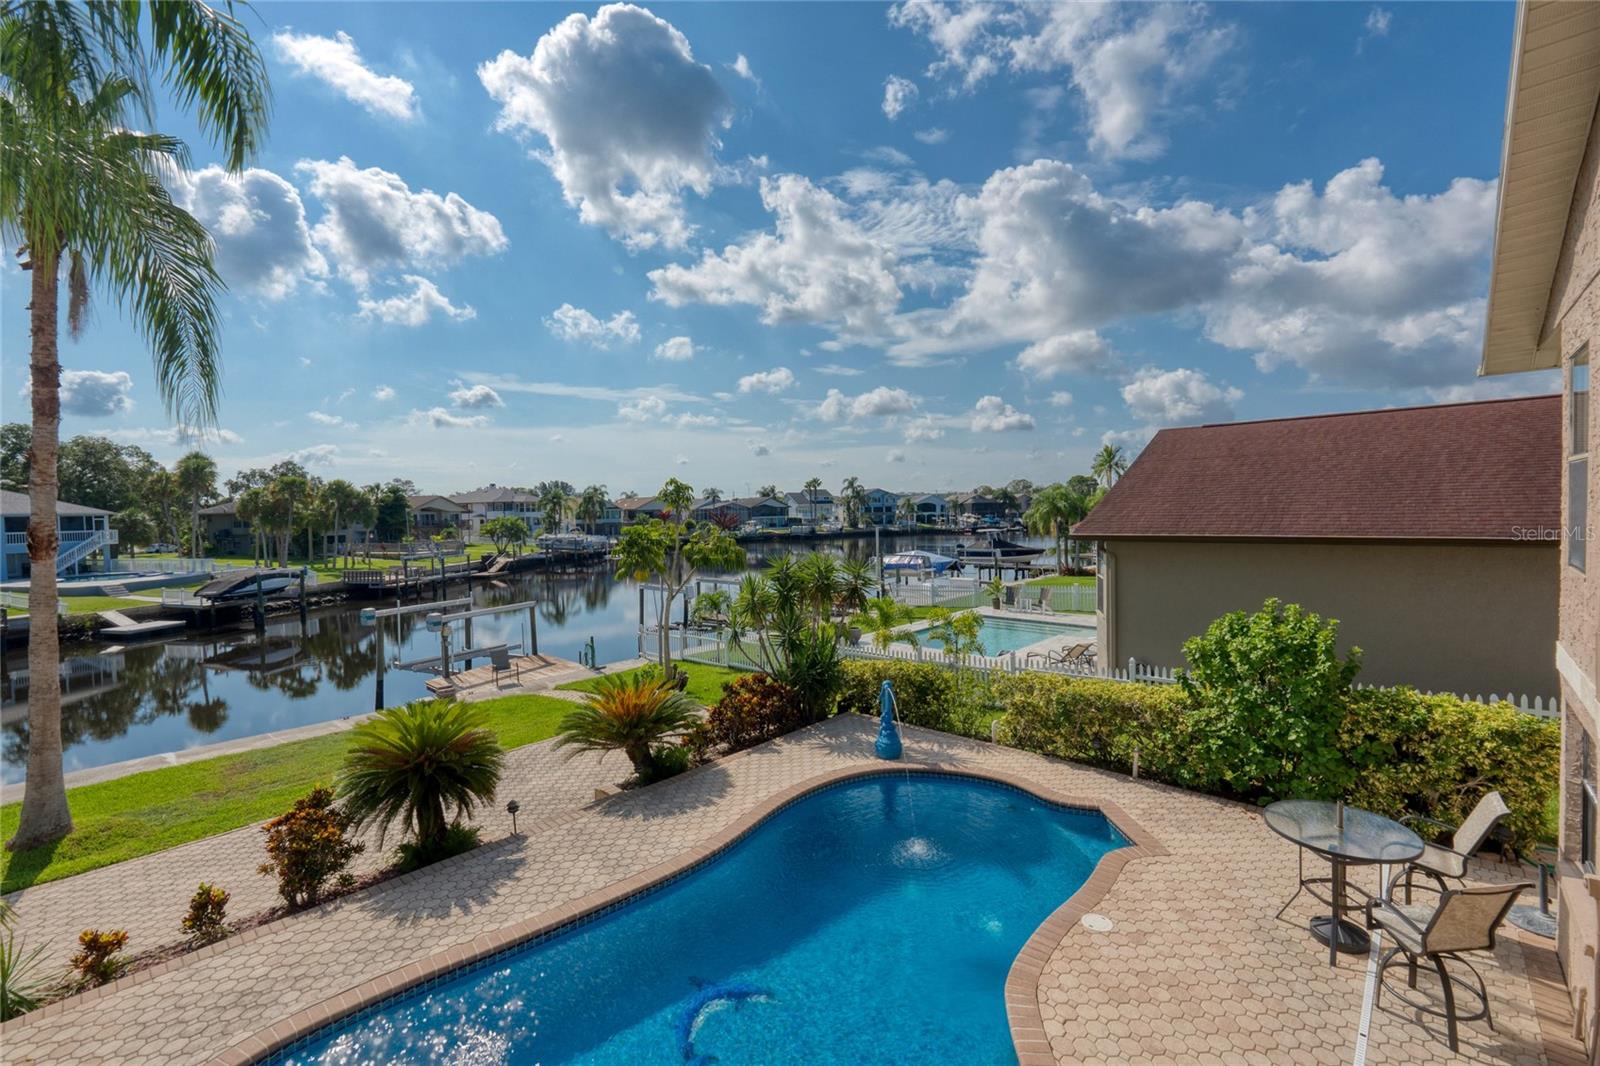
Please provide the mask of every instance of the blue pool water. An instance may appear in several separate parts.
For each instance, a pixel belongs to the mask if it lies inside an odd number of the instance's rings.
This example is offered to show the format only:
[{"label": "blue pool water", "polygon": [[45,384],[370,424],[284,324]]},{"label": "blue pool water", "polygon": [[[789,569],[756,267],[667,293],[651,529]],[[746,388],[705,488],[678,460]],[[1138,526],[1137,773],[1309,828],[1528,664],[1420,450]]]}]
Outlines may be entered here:
[{"label": "blue pool water", "polygon": [[1035,927],[1086,881],[1101,855],[1127,842],[1100,813],[1062,809],[1006,786],[963,778],[901,774],[856,780],[811,794],[776,814],[714,860],[615,910],[381,1005],[288,1050],[275,1061],[290,1063],[581,1063],[590,1066],[681,1066],[715,1061],[725,1066],[794,1064],[1015,1063],[1002,996],[1010,965]]},{"label": "blue pool water", "polygon": [[[1096,638],[1094,629],[1088,626],[1063,624],[1044,621],[984,616],[979,631],[979,638],[984,648],[983,655],[1000,656],[1045,640],[1058,641],[1053,647],[1075,643],[1093,643]],[[938,647],[942,642],[930,638],[930,643]]]}]

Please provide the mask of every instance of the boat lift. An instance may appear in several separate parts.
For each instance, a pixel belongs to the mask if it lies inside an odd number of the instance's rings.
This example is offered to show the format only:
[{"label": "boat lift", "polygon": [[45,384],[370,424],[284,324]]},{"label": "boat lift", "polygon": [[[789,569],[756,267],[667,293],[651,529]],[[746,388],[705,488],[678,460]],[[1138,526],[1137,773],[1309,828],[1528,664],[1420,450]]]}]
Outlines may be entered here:
[{"label": "boat lift", "polygon": [[[538,644],[535,608],[537,601],[531,600],[505,605],[472,609],[470,597],[382,609],[364,608],[360,615],[361,624],[374,626],[375,634],[374,650],[376,663],[375,711],[384,707],[384,675],[386,667],[436,674],[446,680],[451,679],[453,663],[464,661],[469,670],[474,658],[484,658],[505,646],[472,648],[472,619],[517,611],[527,611],[527,654],[538,655]],[[430,632],[438,634],[440,641],[440,654],[413,660],[386,662],[382,619],[426,612],[425,623]],[[459,621],[464,624],[464,648],[451,651],[451,624]],[[446,614],[445,610],[462,606],[468,609]]]}]

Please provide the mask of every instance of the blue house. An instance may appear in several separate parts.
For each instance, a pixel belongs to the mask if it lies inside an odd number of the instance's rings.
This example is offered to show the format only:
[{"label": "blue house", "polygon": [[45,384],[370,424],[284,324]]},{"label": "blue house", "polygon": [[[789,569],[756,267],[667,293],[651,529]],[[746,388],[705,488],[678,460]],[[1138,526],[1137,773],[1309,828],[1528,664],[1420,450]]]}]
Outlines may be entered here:
[{"label": "blue house", "polygon": [[[60,540],[56,568],[58,574],[76,573],[85,568],[96,553],[104,555],[109,547],[117,543],[117,531],[109,526],[110,511],[57,500],[57,518]],[[27,551],[26,535],[29,513],[29,496],[25,493],[0,490],[0,512],[4,525],[3,581],[23,581],[29,576],[30,566]]]}]

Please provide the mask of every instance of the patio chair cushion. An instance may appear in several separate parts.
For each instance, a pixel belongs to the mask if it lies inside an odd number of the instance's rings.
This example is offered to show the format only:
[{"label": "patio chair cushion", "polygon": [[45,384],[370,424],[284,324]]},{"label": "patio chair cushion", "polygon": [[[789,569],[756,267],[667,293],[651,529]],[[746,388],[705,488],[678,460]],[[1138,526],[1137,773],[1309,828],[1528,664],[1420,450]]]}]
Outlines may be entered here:
[{"label": "patio chair cushion", "polygon": [[1418,867],[1434,871],[1447,877],[1460,878],[1465,874],[1466,860],[1464,856],[1445,848],[1431,844],[1425,844],[1421,855],[1412,862]]},{"label": "patio chair cushion", "polygon": [[1406,904],[1382,900],[1373,908],[1372,917],[1377,926],[1389,932],[1401,946],[1414,953],[1421,953],[1424,933],[1436,908],[1431,904]]}]

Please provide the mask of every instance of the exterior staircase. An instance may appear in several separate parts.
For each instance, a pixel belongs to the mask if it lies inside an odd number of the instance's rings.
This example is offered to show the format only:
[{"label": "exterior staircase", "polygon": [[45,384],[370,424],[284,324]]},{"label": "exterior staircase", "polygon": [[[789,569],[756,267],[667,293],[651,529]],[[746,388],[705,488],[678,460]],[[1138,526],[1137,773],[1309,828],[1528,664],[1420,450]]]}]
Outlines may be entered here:
[{"label": "exterior staircase", "polygon": [[56,572],[60,574],[96,551],[101,550],[119,542],[118,530],[112,529],[94,529],[79,531],[65,531],[61,533],[56,563]]}]

